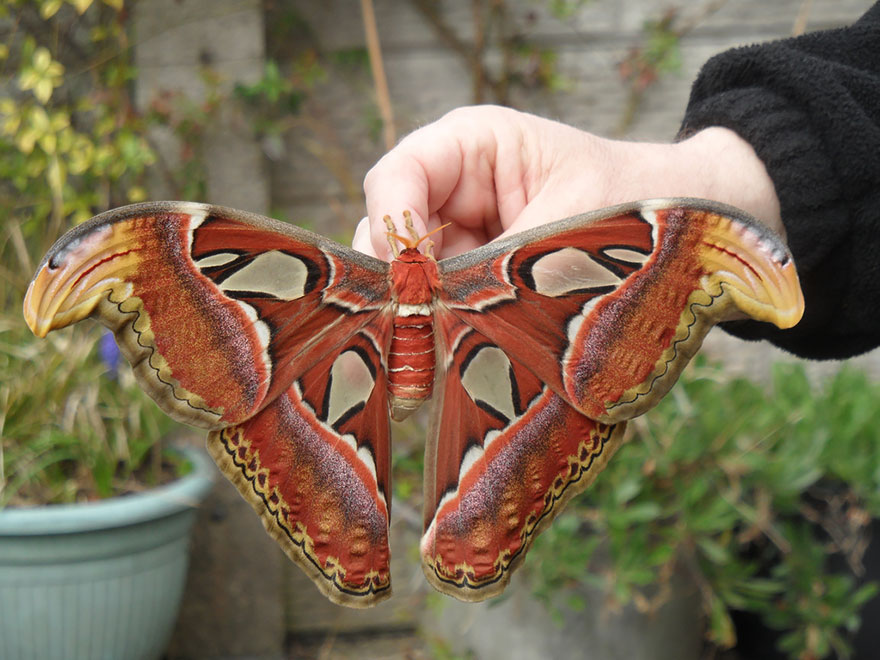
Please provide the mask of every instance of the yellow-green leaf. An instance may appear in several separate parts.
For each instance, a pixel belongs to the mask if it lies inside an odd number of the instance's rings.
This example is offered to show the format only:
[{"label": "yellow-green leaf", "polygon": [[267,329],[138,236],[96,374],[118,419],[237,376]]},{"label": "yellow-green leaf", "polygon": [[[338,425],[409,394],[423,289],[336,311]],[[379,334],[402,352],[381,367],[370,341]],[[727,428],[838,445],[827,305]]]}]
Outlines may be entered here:
[{"label": "yellow-green leaf", "polygon": [[48,19],[55,15],[62,5],[62,0],[44,0],[40,8],[40,14],[43,19]]},{"label": "yellow-green leaf", "polygon": [[60,112],[53,112],[53,113],[50,119],[50,126],[53,131],[58,132],[66,128],[70,125],[70,116],[65,112]]},{"label": "yellow-green leaf", "polygon": [[25,154],[30,154],[33,150],[34,146],[39,135],[37,132],[32,129],[27,129],[19,133],[17,137],[17,144],[19,151]]},{"label": "yellow-green leaf", "polygon": [[132,186],[128,191],[128,201],[134,203],[143,201],[147,199],[147,193],[145,189],[141,186]]},{"label": "yellow-green leaf", "polygon": [[94,0],[68,0],[68,2],[74,6],[77,12],[81,15],[90,7]]},{"label": "yellow-green leaf", "polygon": [[21,124],[21,116],[16,114],[17,115],[8,115],[5,120],[0,125],[0,133],[9,136],[14,135],[18,130]]},{"label": "yellow-green leaf", "polygon": [[45,110],[41,107],[33,107],[28,115],[28,119],[34,129],[40,133],[43,133],[50,130],[51,124],[49,117]]},{"label": "yellow-green leaf", "polygon": [[47,79],[40,79],[36,84],[33,89],[34,96],[43,104],[46,104],[51,97],[54,88],[51,81]]},{"label": "yellow-green leaf", "polygon": [[54,154],[57,146],[57,139],[55,133],[45,133],[38,138],[38,143],[41,149],[48,154]]},{"label": "yellow-green leaf", "polygon": [[38,47],[34,53],[33,60],[33,66],[36,70],[47,71],[52,61],[51,53],[44,47]]},{"label": "yellow-green leaf", "polygon": [[28,69],[23,69],[19,76],[19,88],[24,91],[32,89],[39,80],[39,77],[33,69],[27,68]]},{"label": "yellow-green leaf", "polygon": [[75,175],[82,174],[94,163],[95,147],[88,139],[83,136],[78,136],[74,139],[70,154],[68,164],[70,173]]}]

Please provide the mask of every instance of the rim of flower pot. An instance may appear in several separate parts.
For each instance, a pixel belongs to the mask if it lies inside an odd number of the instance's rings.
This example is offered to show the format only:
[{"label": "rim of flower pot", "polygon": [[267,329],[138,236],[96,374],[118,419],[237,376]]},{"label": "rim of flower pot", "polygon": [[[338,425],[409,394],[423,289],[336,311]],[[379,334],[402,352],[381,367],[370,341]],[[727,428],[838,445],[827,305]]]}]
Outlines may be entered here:
[{"label": "rim of flower pot", "polygon": [[174,447],[191,462],[192,471],[170,483],[140,492],[93,502],[49,505],[33,507],[0,509],[0,535],[37,535],[80,532],[134,524],[168,516],[181,511],[198,507],[213,486],[215,471],[214,464],[204,449],[193,447]]}]

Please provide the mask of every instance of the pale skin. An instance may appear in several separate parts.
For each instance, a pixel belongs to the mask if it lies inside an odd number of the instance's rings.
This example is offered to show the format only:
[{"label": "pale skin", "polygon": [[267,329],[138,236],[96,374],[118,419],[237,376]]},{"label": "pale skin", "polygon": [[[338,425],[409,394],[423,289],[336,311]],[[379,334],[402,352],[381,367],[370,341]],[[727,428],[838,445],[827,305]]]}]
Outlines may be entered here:
[{"label": "pale skin", "polygon": [[494,105],[459,108],[407,136],[369,171],[364,182],[368,217],[359,222],[353,242],[353,248],[388,261],[392,258],[384,216],[390,214],[399,234],[404,234],[403,210],[411,211],[415,230],[420,236],[448,222],[449,226],[432,236],[434,256],[440,259],[471,250],[496,238],[587,211],[621,203],[657,197],[699,197],[727,203],[749,212],[784,238],[778,199],[768,172],[750,145],[732,131],[712,126],[679,143],[645,143],[610,140],[546,119]]}]

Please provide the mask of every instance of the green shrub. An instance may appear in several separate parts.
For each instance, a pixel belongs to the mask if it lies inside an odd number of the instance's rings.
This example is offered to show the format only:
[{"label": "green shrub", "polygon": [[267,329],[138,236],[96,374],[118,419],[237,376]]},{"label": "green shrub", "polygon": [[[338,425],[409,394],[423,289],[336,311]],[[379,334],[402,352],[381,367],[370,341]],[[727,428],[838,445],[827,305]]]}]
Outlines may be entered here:
[{"label": "green shrub", "polygon": [[858,628],[860,606],[877,592],[874,585],[858,587],[852,574],[833,574],[829,568],[829,557],[840,553],[858,573],[863,530],[873,516],[880,514],[879,387],[857,370],[844,368],[822,388],[812,386],[802,365],[775,365],[772,387],[725,377],[722,368],[697,362],[655,410],[631,422],[630,439],[587,493],[577,499],[536,543],[528,563],[538,595],[551,602],[578,606],[579,594],[569,587],[588,584],[601,587],[618,606],[632,603],[644,610],[659,606],[667,596],[671,575],[683,570],[698,587],[708,623],[708,639],[725,648],[736,644],[730,610],[745,610],[758,614],[769,627],[784,631],[779,646],[793,658],[822,658],[833,652],[842,658],[848,655],[847,635]]},{"label": "green shrub", "polygon": [[146,122],[134,111],[129,87],[133,75],[122,0],[13,0],[0,5],[0,281],[0,506],[93,499],[140,488],[163,479],[169,459],[161,453],[159,440],[173,425],[135,385],[127,365],[110,369],[96,354],[101,331],[89,325],[53,334],[46,340],[35,339],[25,327],[21,309],[26,286],[43,254],[63,231],[104,209],[146,197],[142,179],[156,157],[145,137]]},{"label": "green shrub", "polygon": [[142,181],[146,168],[155,161],[155,155],[144,136],[145,124],[134,110],[129,88],[133,74],[121,0],[17,0],[0,5],[0,88],[0,224],[4,228],[0,251],[0,274],[4,281],[3,309],[18,303],[37,260],[66,228],[89,218],[97,211],[146,197]]},{"label": "green shrub", "polygon": [[96,354],[101,334],[91,323],[51,334],[45,339],[33,338],[18,317],[0,317],[0,436],[0,506],[74,502],[112,496],[160,484],[169,474],[180,473],[173,454],[163,453],[158,440],[169,433],[175,424],[136,386],[130,367],[124,361],[115,367],[104,363]]}]

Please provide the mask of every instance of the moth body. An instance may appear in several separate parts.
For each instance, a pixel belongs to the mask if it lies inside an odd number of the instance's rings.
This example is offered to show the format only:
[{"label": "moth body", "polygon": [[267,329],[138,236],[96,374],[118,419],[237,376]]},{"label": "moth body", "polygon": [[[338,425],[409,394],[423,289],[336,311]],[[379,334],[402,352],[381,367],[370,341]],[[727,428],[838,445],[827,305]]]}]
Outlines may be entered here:
[{"label": "moth body", "polygon": [[436,261],[419,252],[416,248],[405,248],[391,264],[391,291],[394,308],[394,324],[388,356],[388,380],[389,400],[392,418],[398,421],[403,420],[423,403],[432,393],[435,371],[435,350],[432,306],[435,292],[439,286],[439,274]]}]

